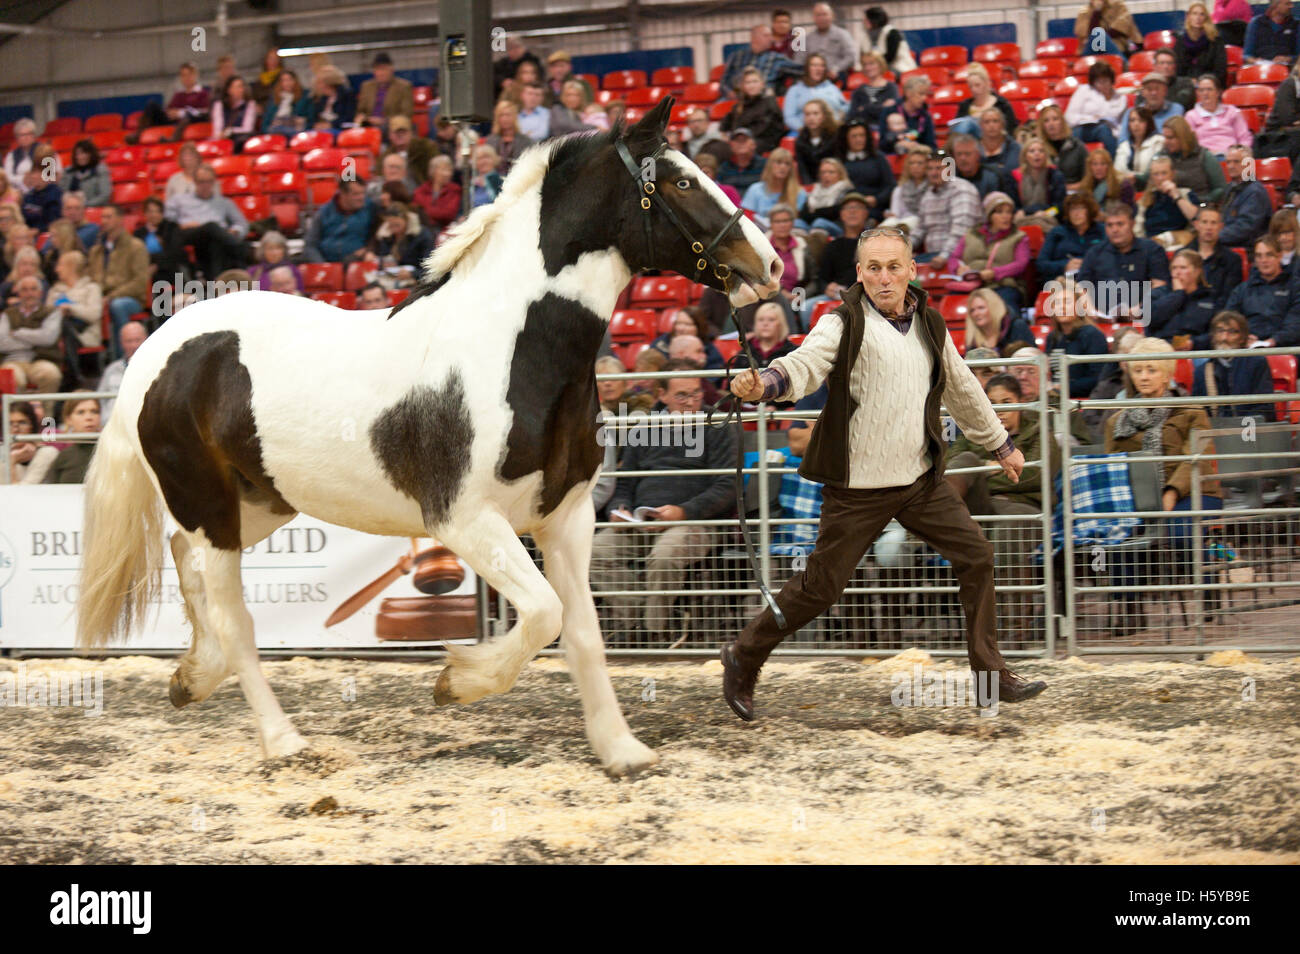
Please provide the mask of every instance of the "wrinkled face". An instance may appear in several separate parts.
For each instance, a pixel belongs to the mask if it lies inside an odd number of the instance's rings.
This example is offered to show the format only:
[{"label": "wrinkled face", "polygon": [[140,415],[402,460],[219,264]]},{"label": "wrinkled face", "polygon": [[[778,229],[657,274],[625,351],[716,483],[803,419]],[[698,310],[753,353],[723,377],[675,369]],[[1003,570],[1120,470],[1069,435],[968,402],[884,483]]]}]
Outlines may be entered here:
[{"label": "wrinkled face", "polygon": [[1247,340],[1246,332],[1238,326],[1237,322],[1229,321],[1220,321],[1213,324],[1211,331],[1212,347],[1217,350],[1235,350],[1244,348]]},{"label": "wrinkled face", "polygon": [[881,309],[896,313],[902,310],[905,303],[908,283],[916,278],[916,268],[910,245],[904,238],[890,235],[879,235],[871,238],[860,245],[858,251],[857,276],[872,301]]},{"label": "wrinkled face", "polygon": [[1026,364],[1011,365],[1011,371],[1021,386],[1023,394],[1023,403],[1031,402],[1038,399],[1039,393],[1039,369],[1036,365]]},{"label": "wrinkled face", "polygon": [[[722,230],[727,231],[712,253],[719,263],[729,268],[730,297],[738,307],[776,294],[783,265],[767,238],[744,216],[728,228],[726,224],[736,208],[718,186],[681,152],[667,148],[654,160],[652,181],[661,200],[671,208],[693,240],[707,247]],[[645,253],[640,198],[645,194],[615,155],[631,206],[624,258],[636,267],[668,268],[692,278],[699,257],[655,203],[649,213],[653,227],[655,263],[638,261]],[[628,146],[634,162],[654,149],[646,146],[645,130],[653,129],[653,112],[629,132]],[[725,290],[724,281],[707,267],[698,280],[718,290]]]},{"label": "wrinkled face", "polygon": [[296,294],[297,290],[296,282],[292,272],[288,267],[274,269],[269,275],[271,291],[284,294]]},{"label": "wrinkled face", "polygon": [[273,265],[285,260],[286,254],[286,249],[284,246],[274,242],[264,242],[262,246],[263,259],[265,263]]},{"label": "wrinkled face", "polygon": [[1225,167],[1228,178],[1232,181],[1240,181],[1245,164],[1245,154],[1241,150],[1231,149],[1225,154]]},{"label": "wrinkled face", "polygon": [[954,146],[952,153],[958,169],[963,175],[973,175],[978,172],[980,164],[980,157],[977,144],[971,142],[960,142]]},{"label": "wrinkled face", "polygon": [[1143,84],[1142,88],[1145,100],[1152,112],[1157,113],[1164,108],[1168,87],[1163,83],[1153,81]]},{"label": "wrinkled face", "polygon": [[[996,410],[999,405],[1015,404],[1022,403],[1019,398],[1008,388],[997,386],[987,391],[987,397]],[[1015,434],[1019,429],[1021,414],[1020,410],[996,411],[997,417],[1009,433]]]},{"label": "wrinkled face", "polygon": [[486,150],[480,150],[475,153],[474,160],[476,172],[480,174],[486,174],[495,170],[497,164],[497,160],[491,152]]},{"label": "wrinkled face", "polygon": [[597,382],[598,398],[602,404],[611,405],[617,401],[627,389],[627,380],[602,380]]},{"label": "wrinkled face", "polygon": [[391,154],[384,159],[382,167],[384,180],[391,182],[395,181],[400,182],[405,178],[406,166],[405,160],[399,155]]},{"label": "wrinkled face", "polygon": [[85,217],[85,201],[79,193],[71,192],[65,194],[62,205],[63,215],[67,220],[75,225],[83,224]]},{"label": "wrinkled face", "polygon": [[697,378],[681,378],[679,379],[659,379],[656,383],[659,387],[658,396],[670,412],[686,414],[697,412],[701,406],[703,398],[703,390],[701,380]]},{"label": "wrinkled face", "polygon": [[1166,367],[1166,361],[1137,360],[1128,363],[1129,373],[1140,395],[1145,398],[1157,398],[1162,396],[1169,390],[1170,374]]},{"label": "wrinkled face", "polygon": [[34,309],[40,304],[41,296],[41,289],[40,282],[34,277],[28,276],[20,279],[15,287],[20,306],[27,311]]}]

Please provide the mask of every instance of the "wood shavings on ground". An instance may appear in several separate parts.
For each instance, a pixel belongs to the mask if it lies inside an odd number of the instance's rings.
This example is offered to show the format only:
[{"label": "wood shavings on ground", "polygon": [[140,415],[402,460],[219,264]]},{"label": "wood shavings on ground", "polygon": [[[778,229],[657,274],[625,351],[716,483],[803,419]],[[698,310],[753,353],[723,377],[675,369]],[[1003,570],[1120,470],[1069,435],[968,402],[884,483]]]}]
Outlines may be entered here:
[{"label": "wood shavings on ground", "polygon": [[891,686],[916,665],[950,672],[918,651],[873,665],[839,658],[770,662],[758,687],[759,722],[742,725],[722,703],[717,661],[613,665],[615,690],[636,734],[659,751],[661,765],[637,778],[611,781],[599,770],[584,735],[580,703],[562,659],[538,659],[509,694],[464,707],[438,708],[431,697],[440,664],[298,659],[264,664],[282,703],[313,747],[298,757],[260,762],[252,717],[233,678],[204,703],[176,712],[166,700],[172,661],[138,657],[103,660],[0,660],[0,674],[103,673],[103,716],[68,707],[0,708],[0,857],[10,863],[290,863],[551,862],[614,863],[1300,863],[1300,734],[1300,660],[1234,660],[1228,666],[1176,661],[1025,661],[1015,667],[1023,676],[1048,680],[1046,694],[988,717],[971,708],[901,708],[891,704]]}]

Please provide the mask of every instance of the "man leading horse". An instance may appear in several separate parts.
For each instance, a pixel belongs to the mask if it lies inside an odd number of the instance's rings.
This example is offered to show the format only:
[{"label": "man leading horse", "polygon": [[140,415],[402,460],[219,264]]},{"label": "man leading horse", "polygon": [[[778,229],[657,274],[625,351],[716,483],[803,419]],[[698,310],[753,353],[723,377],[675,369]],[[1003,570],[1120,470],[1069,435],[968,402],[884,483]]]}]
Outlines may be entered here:
[{"label": "man leading horse", "polygon": [[798,472],[807,479],[824,484],[818,540],[804,570],[791,578],[776,597],[785,625],[766,607],[734,641],[722,647],[724,697],[741,720],[754,720],[754,687],[767,656],[785,638],[824,612],[840,598],[864,552],[893,518],[949,560],[959,582],[972,672],[998,672],[998,701],[1017,702],[1038,695],[1047,684],[1021,680],[1009,670],[997,647],[993,548],[958,495],[942,477],[945,447],[938,413],[941,401],[969,439],[987,448],[1012,481],[1018,481],[1025,462],[970,369],[961,358],[938,311],[928,306],[926,291],[910,286],[917,273],[909,238],[899,229],[870,229],[858,238],[857,282],[843,293],[843,304],[823,317],[798,349],[759,372],[751,370],[732,379],[731,392],[741,400],[796,401],[828,382],[828,399]]}]

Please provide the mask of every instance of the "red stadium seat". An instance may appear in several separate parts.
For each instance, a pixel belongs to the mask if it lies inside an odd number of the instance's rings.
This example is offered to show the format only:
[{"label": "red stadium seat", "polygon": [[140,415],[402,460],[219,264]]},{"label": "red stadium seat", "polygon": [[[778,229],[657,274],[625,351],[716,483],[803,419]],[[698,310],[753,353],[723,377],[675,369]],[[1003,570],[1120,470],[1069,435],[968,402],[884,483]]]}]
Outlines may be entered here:
[{"label": "red stadium seat", "polygon": [[380,131],[377,127],[360,127],[340,131],[337,138],[336,147],[352,155],[362,152],[373,155],[378,155],[382,147],[382,139]]},{"label": "red stadium seat", "polygon": [[306,186],[307,201],[311,206],[318,207],[331,201],[337,190],[336,181],[331,177],[329,178],[308,179]]},{"label": "red stadium seat", "polygon": [[250,137],[245,143],[243,151],[244,154],[256,155],[265,153],[286,151],[287,146],[285,137],[278,134],[267,134]]},{"label": "red stadium seat", "polygon": [[123,129],[123,118],[121,114],[115,113],[94,114],[86,119],[83,129],[84,133],[93,133],[97,132]]},{"label": "red stadium seat", "polygon": [[1088,73],[1092,65],[1097,62],[1106,62],[1111,66],[1116,76],[1125,71],[1124,63],[1121,57],[1111,54],[1083,56],[1074,61],[1071,68],[1071,74],[1085,81]]},{"label": "red stadium seat", "polygon": [[815,306],[810,319],[810,323],[809,332],[814,328],[821,317],[825,314],[835,309],[841,304],[841,300],[829,300],[820,302]]},{"label": "red stadium seat", "polygon": [[[1272,355],[1267,358],[1270,368],[1274,392],[1281,393],[1296,393],[1297,377],[1297,360],[1295,355]],[[1276,405],[1279,420],[1287,420],[1287,402],[1281,402]],[[1293,406],[1298,402],[1290,402]]]},{"label": "red stadium seat", "polygon": [[1144,75],[1149,72],[1153,72],[1155,68],[1154,55],[1154,51],[1146,50],[1132,54],[1129,58],[1128,70],[1140,73]]},{"label": "red stadium seat", "polygon": [[276,219],[279,230],[286,235],[296,235],[301,229],[300,221],[301,205],[296,201],[291,202],[271,202],[271,213]]},{"label": "red stadium seat", "polygon": [[61,117],[47,121],[40,138],[45,139],[63,135],[78,135],[82,133],[82,121],[80,117]]},{"label": "red stadium seat", "polygon": [[151,163],[176,159],[180,149],[180,143],[158,143],[144,148],[144,160]]},{"label": "red stadium seat", "polygon": [[1239,108],[1255,108],[1265,110],[1271,107],[1275,97],[1275,91],[1268,86],[1256,84],[1236,85],[1224,91],[1223,96],[1223,101]]},{"label": "red stadium seat", "polygon": [[601,86],[604,90],[627,90],[648,85],[645,72],[640,70],[617,70],[604,75]]},{"label": "red stadium seat", "polygon": [[339,308],[350,310],[356,310],[356,293],[352,291],[313,292],[310,297],[314,300],[323,302]]},{"label": "red stadium seat", "polygon": [[738,339],[730,338],[715,338],[713,344],[725,362],[729,362],[741,350],[741,345]]},{"label": "red stadium seat", "polygon": [[230,197],[260,194],[261,188],[261,183],[258,177],[245,174],[236,174],[236,175],[220,177],[219,182],[221,194]]},{"label": "red stadium seat", "polygon": [[1051,96],[1055,83],[1052,79],[1018,79],[998,86],[998,93],[1010,101],[1023,100],[1040,100]]},{"label": "red stadium seat", "polygon": [[1140,89],[1144,74],[1140,72],[1134,72],[1130,71],[1121,74],[1116,78],[1115,85],[1117,89],[1126,90],[1135,90]]},{"label": "red stadium seat", "polygon": [[60,134],[49,137],[49,145],[59,152],[69,151],[73,149],[78,142],[82,141],[85,137],[79,133],[71,133],[69,134]]},{"label": "red stadium seat", "polygon": [[1237,84],[1262,84],[1274,88],[1285,81],[1290,71],[1286,65],[1275,63],[1257,63],[1242,67],[1237,71]]},{"label": "red stadium seat", "polygon": [[610,325],[611,341],[626,344],[636,342],[651,342],[657,335],[657,318],[653,310],[646,309],[631,309],[627,310],[616,310],[613,314]]},{"label": "red stadium seat", "polygon": [[140,131],[139,144],[144,145],[150,145],[159,143],[165,140],[171,140],[175,133],[176,126],[172,125],[149,127]]},{"label": "red stadium seat", "polygon": [[722,119],[734,108],[736,101],[732,100],[723,100],[712,105],[709,109],[709,115],[711,120],[718,121]]},{"label": "red stadium seat", "polygon": [[916,69],[904,72],[900,79],[900,85],[915,76],[927,76],[935,86],[947,85],[952,82],[952,70],[944,67],[919,67]]},{"label": "red stadium seat", "polygon": [[152,182],[160,189],[164,187],[167,180],[180,169],[179,163],[175,161],[163,161],[149,165],[149,175]]},{"label": "red stadium seat", "polygon": [[1283,188],[1290,179],[1292,174],[1292,163],[1288,157],[1272,157],[1257,159],[1254,162],[1256,180],[1263,182],[1279,183]]},{"label": "red stadium seat", "polygon": [[300,268],[304,284],[304,290],[310,293],[321,292],[343,291],[344,272],[342,263],[304,263]]},{"label": "red stadium seat", "polygon": [[431,86],[417,86],[413,88],[413,102],[416,111],[426,111],[431,103],[433,98]]},{"label": "red stadium seat", "polygon": [[269,217],[271,213],[270,200],[266,195],[241,194],[230,196],[231,201],[238,207],[248,221],[252,222]]},{"label": "red stadium seat", "polygon": [[950,103],[940,103],[934,104],[931,108],[932,117],[938,127],[946,133],[946,125],[956,119],[959,108],[958,104],[949,102]]},{"label": "red stadium seat", "polygon": [[695,83],[695,72],[693,67],[681,66],[672,66],[656,69],[650,79],[652,85],[659,86],[684,87]]},{"label": "red stadium seat", "polygon": [[634,124],[640,121],[643,116],[650,111],[650,107],[628,107],[624,113],[625,119],[628,124]]},{"label": "red stadium seat", "polygon": [[84,216],[86,221],[98,225],[102,223],[103,207],[97,206],[90,206],[85,209]]},{"label": "red stadium seat", "polygon": [[125,145],[127,134],[125,130],[103,130],[92,133],[90,137],[96,148],[102,151]]},{"label": "red stadium seat", "polygon": [[234,150],[234,142],[229,139],[212,139],[194,142],[194,144],[201,157],[209,160],[218,156],[225,156],[232,155]]},{"label": "red stadium seat", "polygon": [[1031,257],[1036,257],[1043,245],[1045,240],[1045,236],[1041,227],[1034,225],[1023,225],[1019,228],[1028,236],[1029,246]]},{"label": "red stadium seat", "polygon": [[[283,152],[268,152],[256,155],[253,159],[252,171],[262,174],[268,174],[299,171],[301,164],[301,157],[297,153],[285,151]],[[243,155],[248,156],[247,149]]]},{"label": "red stadium seat", "polygon": [[305,202],[307,193],[307,182],[304,172],[296,169],[292,171],[269,173],[262,176],[261,183],[261,191],[273,198],[291,196],[295,202]]},{"label": "red stadium seat", "polygon": [[147,169],[142,163],[132,165],[115,165],[109,166],[110,177],[113,184],[138,181],[147,175]]},{"label": "red stadium seat", "polygon": [[209,162],[216,174],[220,177],[239,175],[249,175],[252,171],[252,158],[244,155],[235,155],[213,157]]},{"label": "red stadium seat", "polygon": [[343,150],[335,148],[319,148],[306,152],[302,157],[302,168],[309,173],[327,173],[334,176],[341,174],[343,166],[343,160],[348,156]]},{"label": "red stadium seat", "polygon": [[959,105],[963,101],[970,98],[971,94],[968,87],[964,85],[954,84],[935,88],[930,98],[930,103],[951,103]]},{"label": "red stadium seat", "polygon": [[944,318],[946,323],[950,328],[959,326],[964,327],[967,317],[967,309],[968,295],[951,294],[944,297],[940,303],[940,312]]},{"label": "red stadium seat", "polygon": [[138,129],[141,120],[143,116],[143,111],[138,110],[130,113],[125,118],[125,128],[129,130],[134,130]]},{"label": "red stadium seat", "polygon": [[141,210],[144,201],[152,194],[148,182],[138,181],[120,182],[114,185],[112,192],[112,203],[122,206],[126,210],[137,212]]},{"label": "red stadium seat", "polygon": [[967,64],[970,58],[966,48],[961,46],[938,46],[922,50],[918,64],[923,67],[930,66],[948,67],[954,69]]},{"label": "red stadium seat", "polygon": [[393,289],[388,292],[388,299],[391,307],[396,307],[406,300],[411,295],[411,289],[407,288],[401,288],[397,289]]},{"label": "red stadium seat", "polygon": [[986,64],[993,63],[1000,63],[1018,66],[1021,62],[1021,55],[1019,46],[1015,43],[990,43],[976,46],[973,51],[972,61]]},{"label": "red stadium seat", "polygon": [[1018,79],[1037,79],[1058,80],[1068,75],[1068,65],[1060,59],[1035,59],[1022,64],[1018,70]]},{"label": "red stadium seat", "polygon": [[685,103],[704,105],[710,104],[718,100],[720,94],[718,82],[710,82],[701,84],[689,84],[684,90],[682,98]]},{"label": "red stadium seat", "polygon": [[1166,29],[1149,32],[1145,34],[1142,45],[1145,50],[1154,51],[1164,47],[1173,48],[1177,40],[1177,34],[1171,30]]},{"label": "red stadium seat", "polygon": [[[298,133],[292,137],[289,143],[289,148],[296,152],[304,154],[319,150],[328,149],[334,145],[334,137],[331,132],[322,130],[311,130]],[[343,150],[337,150],[340,154]]]},{"label": "red stadium seat", "polygon": [[711,68],[709,76],[710,81],[719,81],[725,71],[725,64],[718,64]]},{"label": "red stadium seat", "polygon": [[104,156],[105,163],[110,166],[117,165],[139,165],[146,160],[146,151],[138,147],[120,147],[109,150]]},{"label": "red stadium seat", "polygon": [[187,125],[184,129],[182,136],[182,140],[187,141],[196,141],[208,139],[212,137],[212,127],[210,123],[204,122],[195,122]]},{"label": "red stadium seat", "polygon": [[378,269],[378,264],[371,262],[352,262],[347,265],[344,284],[345,290],[358,291],[367,284]]},{"label": "red stadium seat", "polygon": [[665,276],[641,277],[634,279],[631,297],[631,303],[634,308],[663,308],[673,306],[683,306],[688,303],[691,283],[687,278],[679,275],[667,275]]},{"label": "red stadium seat", "polygon": [[1066,58],[1073,59],[1077,54],[1079,44],[1076,39],[1054,38],[1039,42],[1035,47],[1035,59],[1060,58]]},{"label": "red stadium seat", "polygon": [[656,105],[668,92],[664,87],[640,87],[625,91],[624,99],[628,106],[647,107]]}]

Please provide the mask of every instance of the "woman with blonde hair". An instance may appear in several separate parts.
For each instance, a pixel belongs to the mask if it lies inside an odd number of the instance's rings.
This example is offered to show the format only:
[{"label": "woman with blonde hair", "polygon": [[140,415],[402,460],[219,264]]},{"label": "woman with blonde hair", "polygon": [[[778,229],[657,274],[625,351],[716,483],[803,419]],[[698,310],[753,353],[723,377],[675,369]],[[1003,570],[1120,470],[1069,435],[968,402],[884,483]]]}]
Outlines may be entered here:
[{"label": "woman with blonde hair", "polygon": [[1294,259],[1298,236],[1300,236],[1300,222],[1294,209],[1284,208],[1273,214],[1269,225],[1268,234],[1275,238],[1282,250],[1282,261],[1284,268],[1290,268]]},{"label": "woman with blonde hair", "polygon": [[1217,77],[1221,88],[1226,88],[1228,84],[1227,63],[1225,42],[1214,23],[1205,3],[1196,0],[1187,9],[1184,19],[1184,30],[1176,38],[1173,49],[1176,61],[1176,75],[1196,78],[1206,73],[1212,73]]},{"label": "woman with blonde hair", "polygon": [[85,247],[78,236],[76,228],[71,222],[61,219],[51,224],[47,243],[42,258],[42,266],[46,279],[51,282],[55,281],[56,266],[62,255],[72,251],[85,252]]},{"label": "woman with blonde hair", "polygon": [[1019,207],[1013,219],[1016,225],[1033,224],[1047,232],[1057,226],[1060,207],[1067,193],[1064,177],[1051,163],[1048,147],[1042,139],[1030,138],[1021,148],[1019,166],[1010,173],[1018,188]]},{"label": "woman with blonde hair", "polygon": [[988,286],[971,291],[967,299],[967,315],[964,340],[966,354],[976,348],[988,348],[1000,353],[1004,346],[1015,341],[1034,342],[1034,337],[1030,325],[1017,313],[1012,313],[1001,296]]},{"label": "woman with blonde hair", "polygon": [[880,227],[899,227],[911,232],[919,226],[921,198],[927,186],[926,169],[930,148],[922,145],[916,145],[904,155],[901,176],[893,192],[886,218],[881,221]]},{"label": "woman with blonde hair", "polygon": [[559,99],[550,107],[550,122],[549,129],[552,137],[558,137],[577,132],[589,131],[598,127],[590,122],[588,115],[588,109],[590,105],[586,83],[576,79],[569,79],[562,84]]},{"label": "woman with blonde hair", "polygon": [[515,162],[525,149],[534,144],[532,139],[522,132],[518,126],[518,109],[513,102],[503,99],[498,101],[494,109],[491,133],[482,142],[493,149],[499,157],[498,171],[503,177],[507,175]]},{"label": "woman with blonde hair", "polygon": [[[1049,353],[1060,350],[1072,355],[1098,355],[1110,353],[1106,337],[1096,325],[1096,310],[1086,287],[1066,278],[1052,288],[1044,308],[1053,326],[1044,349]],[[1100,379],[1105,367],[1103,363],[1087,363],[1074,366],[1069,376],[1069,398],[1087,398]]]},{"label": "woman with blonde hair", "polygon": [[1062,108],[1054,103],[1041,109],[1033,127],[1025,123],[1018,132],[1032,130],[1027,135],[1037,134],[1047,145],[1053,162],[1064,176],[1068,190],[1074,191],[1083,177],[1088,151],[1082,140],[1073,135]]},{"label": "woman with blonde hair", "polygon": [[800,220],[810,229],[821,229],[833,237],[841,236],[844,230],[838,221],[839,207],[845,196],[852,191],[852,183],[843,164],[835,158],[825,158],[820,163],[817,182],[807,196],[806,206],[801,213]]},{"label": "woman with blonde hair", "polygon": [[60,256],[55,267],[56,280],[47,293],[44,304],[51,309],[61,309],[65,323],[69,324],[77,337],[80,347],[94,348],[102,345],[102,328],[103,298],[100,286],[87,275],[87,257],[81,250],[71,249]]},{"label": "woman with blonde hair", "polygon": [[995,92],[992,81],[985,66],[979,63],[971,63],[966,66],[967,84],[972,96],[958,105],[957,119],[949,124],[949,134],[964,133],[978,137],[982,134],[978,121],[984,112],[995,109],[1001,113],[1005,121],[1005,129],[1014,130],[1019,123],[1008,100]]},{"label": "woman with blonde hair", "polygon": [[1134,235],[1154,240],[1168,253],[1190,242],[1195,236],[1190,224],[1197,214],[1196,198],[1188,189],[1178,186],[1173,178],[1172,163],[1167,156],[1158,156],[1151,162],[1148,187],[1138,204],[1134,225]]},{"label": "woman with blonde hair", "polygon": [[1132,182],[1121,177],[1115,168],[1110,153],[1103,149],[1095,149],[1088,153],[1084,175],[1079,186],[1079,191],[1090,193],[1100,207],[1110,200],[1120,200],[1136,210],[1135,192]]},{"label": "woman with blonde hair", "polygon": [[177,155],[177,160],[179,167],[168,179],[165,186],[164,199],[168,200],[178,194],[193,194],[195,190],[194,176],[202,163],[202,158],[194,142],[188,141],[183,143]]},{"label": "woman with blonde hair", "polygon": [[862,54],[861,63],[865,81],[854,90],[849,100],[848,121],[859,120],[866,122],[873,128],[879,126],[883,114],[894,107],[900,100],[901,96],[898,86],[886,76],[889,70],[884,58],[880,54],[868,51]]},{"label": "woman with blonde hair", "polygon": [[1221,202],[1227,190],[1227,181],[1218,159],[1208,150],[1200,145],[1194,130],[1183,116],[1172,116],[1163,124],[1164,152],[1172,162],[1175,180],[1178,186],[1189,189],[1203,202]]},{"label": "woman with blonde hair", "polygon": [[497,169],[500,163],[500,157],[490,145],[481,143],[475,147],[473,154],[474,172],[469,185],[471,196],[471,209],[493,202],[501,190],[503,179]]},{"label": "woman with blonde hair", "polygon": [[784,204],[802,212],[808,200],[808,193],[801,188],[795,168],[793,155],[785,148],[776,148],[769,154],[759,181],[750,185],[743,195],[741,207],[754,213],[754,222],[764,229],[769,228],[768,213],[775,205]]}]

